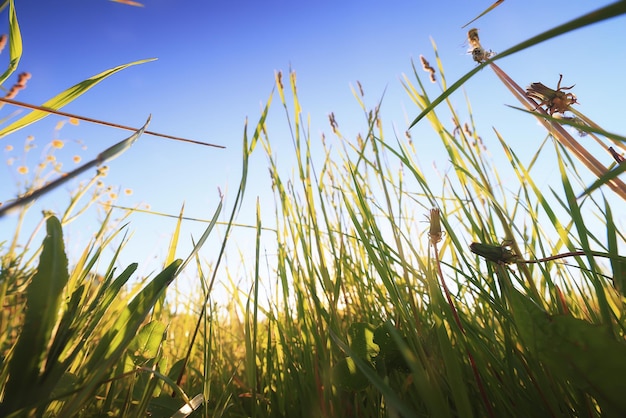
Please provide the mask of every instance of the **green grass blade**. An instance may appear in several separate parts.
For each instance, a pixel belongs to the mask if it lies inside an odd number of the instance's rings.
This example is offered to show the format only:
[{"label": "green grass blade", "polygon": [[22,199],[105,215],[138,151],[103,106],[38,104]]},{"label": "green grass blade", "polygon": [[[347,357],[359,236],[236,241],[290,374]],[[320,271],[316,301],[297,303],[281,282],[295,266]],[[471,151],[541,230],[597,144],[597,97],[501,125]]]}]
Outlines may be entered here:
[{"label": "green grass blade", "polygon": [[613,218],[612,211],[609,204],[606,200],[604,200],[607,234],[607,239],[609,254],[611,261],[611,265],[613,273],[613,285],[622,296],[626,295],[626,260],[620,258],[619,253],[619,248],[617,236],[617,228]]},{"label": "green grass blade", "polygon": [[13,0],[9,1],[9,17],[10,35],[9,33],[10,41],[10,61],[7,69],[0,77],[0,85],[2,85],[6,80],[17,68],[22,55],[22,41],[21,34],[16,14]]},{"label": "green grass blade", "polygon": [[594,127],[584,124],[578,123],[562,118],[557,118],[544,113],[529,110],[514,106],[508,105],[506,106],[532,115],[536,117],[544,118],[545,119],[559,124],[572,126],[578,130],[589,133],[594,133],[622,142],[626,142],[626,137],[616,134]]},{"label": "green grass blade", "polygon": [[477,16],[469,22],[462,26],[462,28],[464,28],[468,26],[472,23],[488,13],[504,2],[504,0],[497,0],[490,6]]},{"label": "green grass blade", "polygon": [[602,316],[602,323],[606,325],[611,323],[611,309],[607,300],[606,294],[603,288],[602,281],[598,273],[599,269],[592,255],[592,251],[589,241],[589,232],[581,208],[581,204],[576,198],[570,181],[565,170],[564,163],[559,153],[558,155],[559,169],[561,173],[562,181],[569,208],[567,208],[568,212],[574,222],[582,249],[587,253],[587,259],[591,268],[591,275],[592,281],[598,301],[599,309]]},{"label": "green grass blade", "polygon": [[[71,102],[84,93],[105,79],[118,72],[132,66],[153,61],[156,59],[144,59],[121,65],[102,72],[73,86],[47,101],[41,106],[52,109],[59,109]],[[10,134],[48,116],[48,112],[36,110],[27,114],[4,128],[0,132],[0,138]]]},{"label": "green grass blade", "polygon": [[159,274],[138,293],[118,317],[113,325],[103,336],[84,367],[84,376],[83,384],[73,397],[64,406],[60,416],[71,416],[79,411],[91,397],[94,391],[104,378],[110,374],[113,366],[120,358],[123,353],[134,338],[140,326],[166,288],[173,280],[182,261],[177,259]]},{"label": "green grass blade", "polygon": [[4,390],[4,400],[0,408],[0,415],[4,416],[18,409],[39,401],[37,390],[40,384],[40,370],[47,357],[48,346],[57,318],[64,289],[69,277],[67,268],[68,262],[65,254],[62,229],[59,220],[55,217],[49,217],[46,224],[47,235],[44,240],[43,247],[38,268],[26,291],[27,306],[22,330],[13,351],[12,357],[9,364],[9,377]]},{"label": "green grass blade", "polygon": [[207,227],[198,241],[194,246],[192,250],[180,267],[179,272],[183,270],[191,260],[193,260],[208,238],[210,234],[217,222],[222,209],[223,201],[224,200],[220,200],[219,204],[214,214]]},{"label": "green grass blade", "polygon": [[151,309],[158,298],[169,284],[175,278],[175,273],[182,260],[176,260],[171,264],[158,275],[138,294],[133,299],[119,317],[111,328],[103,337],[95,351],[86,369],[90,370],[95,369],[100,361],[107,361],[121,348],[125,348],[134,336],[137,330]]},{"label": "green grass blade", "polygon": [[[116,278],[112,282],[110,278],[106,280],[99,290],[97,295],[87,309],[89,313],[87,317],[82,317],[75,318],[71,317],[69,310],[65,315],[63,319],[67,321],[72,321],[69,327],[68,333],[73,333],[65,337],[61,334],[62,330],[57,331],[52,347],[51,352],[59,352],[67,348],[65,344],[72,342],[72,338],[76,338],[80,342],[72,348],[72,352],[63,358],[62,363],[51,364],[50,367],[46,366],[46,374],[47,384],[55,385],[60,377],[67,369],[84,347],[95,334],[94,330],[110,308],[121,289],[138,267],[137,263],[132,263]],[[64,319],[66,315],[68,319]]]},{"label": "green grass blade", "polygon": [[492,58],[480,64],[458,80],[438,97],[416,117],[409,126],[409,129],[417,123],[456,90],[466,82],[470,78],[486,66],[495,61],[518,52],[545,41],[571,31],[626,13],[626,1],[619,1],[605,7],[589,13],[583,16],[544,32],[514,46],[496,55]]},{"label": "green grass blade", "polygon": [[[621,163],[618,167],[614,169],[607,172],[607,173],[600,177],[593,183],[582,192],[578,197],[579,199],[591,193],[602,186],[615,179],[620,175],[626,171],[626,163]],[[626,193],[626,189],[624,192]]]},{"label": "green grass blade", "polygon": [[[178,217],[174,231],[171,237],[169,246],[167,254],[164,261],[164,266],[168,265],[175,260],[176,251],[178,247],[179,240],[183,217],[184,209],[184,203],[183,203]],[[159,299],[155,305],[154,309],[152,313],[152,318],[156,319],[160,318],[165,306],[165,292]]]},{"label": "green grass blade", "polygon": [[129,345],[129,353],[132,358],[135,365],[140,367],[146,361],[156,358],[159,352],[166,330],[166,326],[164,323],[157,321],[152,321],[142,327]]},{"label": "green grass blade", "polygon": [[184,209],[184,202],[183,204],[178,217],[174,231],[170,240],[170,243],[165,261],[165,265],[167,265],[174,261],[176,252],[178,245],[180,235],[180,231],[182,224]]},{"label": "green grass blade", "polygon": [[110,161],[117,157],[128,150],[144,132],[151,120],[151,116],[149,116],[144,125],[140,129],[130,136],[124,140],[108,148],[99,154],[96,160],[99,165],[106,161]]}]

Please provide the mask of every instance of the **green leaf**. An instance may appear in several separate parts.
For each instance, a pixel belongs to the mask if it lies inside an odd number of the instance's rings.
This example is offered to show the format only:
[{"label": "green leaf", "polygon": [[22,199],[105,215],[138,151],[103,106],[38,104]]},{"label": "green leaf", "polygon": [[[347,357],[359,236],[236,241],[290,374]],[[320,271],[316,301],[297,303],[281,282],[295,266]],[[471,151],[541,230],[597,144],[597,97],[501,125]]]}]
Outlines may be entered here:
[{"label": "green leaf", "polygon": [[47,375],[51,368],[56,365],[66,345],[77,337],[77,329],[73,325],[74,320],[80,316],[82,298],[85,286],[82,284],[73,292],[69,302],[61,319],[55,334],[54,339],[51,345],[46,364],[45,374]]},{"label": "green leaf", "polygon": [[[81,355],[84,346],[98,336],[94,335],[94,330],[104,315],[121,288],[130,277],[137,267],[136,263],[127,267],[122,274],[111,283],[108,279],[105,285],[101,286],[95,299],[85,312],[80,312],[80,307],[85,301],[81,300],[76,307],[79,291],[75,291],[59,324],[50,348],[41,384],[40,398],[49,395],[53,396],[68,392],[72,392],[76,389],[69,390],[65,384],[69,369],[77,356]],[[71,347],[70,354],[64,351]]]},{"label": "green leaf", "polygon": [[529,351],[548,366],[556,379],[567,380],[573,385],[593,396],[607,416],[626,416],[626,397],[624,397],[623,380],[626,375],[626,343],[615,340],[605,326],[597,325],[566,315],[550,315],[513,288],[510,299],[516,324],[522,338]]},{"label": "green leaf", "polygon": [[[370,363],[363,360],[357,356],[351,357],[351,358],[359,372],[363,374],[368,381],[385,397],[385,401],[388,406],[397,410],[400,415],[407,416],[415,416],[415,414],[407,404],[399,397],[397,392],[389,386],[388,381],[380,377]],[[331,331],[330,335],[332,339],[338,347],[349,355],[352,355],[351,349],[335,334]]]},{"label": "green leaf", "polygon": [[[131,66],[132,66],[156,60],[154,59],[144,59],[121,65],[110,69],[98,74],[75,85],[64,91],[41,105],[43,107],[57,110],[68,104],[103,80],[116,73]],[[34,110],[17,120],[0,131],[0,138],[4,137],[49,115],[49,113],[41,110]]]},{"label": "green leaf", "polygon": [[[373,342],[380,348],[375,360],[376,362],[377,369],[387,373],[394,370],[406,372],[410,370],[409,366],[404,355],[403,356],[402,350],[391,333],[389,325],[382,325],[374,331]],[[397,338],[400,338],[402,342],[406,343],[406,337],[398,333],[398,331],[394,329]]]},{"label": "green leaf", "polygon": [[606,210],[606,218],[607,240],[611,265],[613,274],[613,285],[618,292],[623,296],[626,295],[626,258],[621,257],[618,255],[619,247],[617,236],[617,232],[618,230],[613,218],[609,203],[604,198],[604,202]]},{"label": "green leaf", "polygon": [[48,346],[51,336],[56,324],[64,289],[69,277],[67,268],[68,262],[64,248],[62,229],[59,220],[53,216],[47,219],[46,228],[47,234],[44,240],[38,268],[26,290],[26,307],[23,327],[15,346],[9,365],[9,377],[4,390],[4,401],[0,407],[0,416],[4,416],[11,412],[39,401],[37,391],[40,385],[40,371],[47,358]]},{"label": "green leaf", "polygon": [[334,381],[341,389],[351,391],[360,391],[366,389],[369,384],[367,377],[360,371],[351,357],[346,357],[340,361],[334,366],[333,371]]},{"label": "green leaf", "polygon": [[74,390],[76,386],[77,380],[78,380],[75,374],[68,372],[62,375],[56,385],[52,393],[51,392],[51,397],[57,397]]},{"label": "green leaf", "polygon": [[598,134],[620,142],[626,142],[626,137],[621,135],[606,131],[598,127],[591,126],[578,122],[566,119],[562,117],[555,117],[548,114],[530,110],[510,105],[505,105],[508,107],[531,115],[540,118],[563,125],[571,126],[582,132]]},{"label": "green leaf", "polygon": [[136,337],[131,342],[128,348],[129,354],[133,358],[134,364],[138,366],[141,365],[147,361],[153,359],[157,356],[166,331],[166,325],[158,321],[152,321],[142,327]]},{"label": "green leaf", "polygon": [[10,48],[10,61],[7,69],[0,77],[0,85],[2,85],[6,80],[17,68],[22,55],[22,41],[21,34],[16,14],[13,0],[9,1],[9,20],[10,32],[9,36]]},{"label": "green leaf", "polygon": [[379,349],[378,345],[374,343],[374,330],[373,326],[367,323],[354,323],[349,327],[350,347],[354,354],[367,361],[369,361],[378,354]]},{"label": "green leaf", "polygon": [[204,244],[205,243],[214,227],[217,223],[222,209],[223,203],[223,199],[220,199],[219,203],[209,224],[198,241],[198,242],[194,244],[194,247],[180,267],[179,272],[183,270],[191,260],[195,258],[197,254]]}]

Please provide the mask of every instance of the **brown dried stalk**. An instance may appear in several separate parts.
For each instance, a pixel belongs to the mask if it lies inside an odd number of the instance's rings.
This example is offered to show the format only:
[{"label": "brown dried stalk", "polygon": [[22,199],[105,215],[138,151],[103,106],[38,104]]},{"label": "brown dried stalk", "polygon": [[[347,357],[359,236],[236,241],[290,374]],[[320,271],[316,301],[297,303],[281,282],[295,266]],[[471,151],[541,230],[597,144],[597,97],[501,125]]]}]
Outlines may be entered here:
[{"label": "brown dried stalk", "polygon": [[[36,110],[67,117],[102,125],[126,130],[135,132],[141,129],[104,121],[97,119],[81,116],[41,106],[33,105],[26,103],[6,98],[0,98],[0,102],[2,102],[16,106]],[[225,146],[179,137],[146,130],[144,134],[161,137],[163,138],[206,146],[225,149]]]}]

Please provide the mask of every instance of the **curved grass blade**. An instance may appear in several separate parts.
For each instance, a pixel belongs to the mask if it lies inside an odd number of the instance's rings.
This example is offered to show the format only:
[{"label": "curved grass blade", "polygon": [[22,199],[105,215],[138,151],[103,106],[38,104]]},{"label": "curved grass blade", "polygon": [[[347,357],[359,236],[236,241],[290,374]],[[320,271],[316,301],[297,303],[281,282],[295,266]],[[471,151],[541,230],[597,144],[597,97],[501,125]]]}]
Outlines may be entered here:
[{"label": "curved grass blade", "polygon": [[0,85],[16,70],[22,55],[22,41],[21,34],[14,6],[14,0],[9,1],[9,20],[10,32],[9,36],[10,48],[10,61],[7,69],[0,77]]},{"label": "curved grass blade", "polygon": [[143,127],[132,135],[124,140],[108,148],[97,156],[95,159],[88,162],[74,170],[62,176],[40,188],[29,193],[4,206],[0,207],[0,217],[12,210],[27,204],[32,201],[74,178],[91,168],[101,165],[106,161],[110,161],[118,156],[129,148],[143,133],[150,121],[150,116]]},{"label": "curved grass blade", "polygon": [[626,282],[626,257],[620,260],[618,238],[618,230],[613,218],[612,212],[609,204],[604,197],[605,216],[607,228],[607,241],[613,276],[613,286],[622,296],[626,296],[625,288]]},{"label": "curved grass blade", "polygon": [[[66,90],[44,103],[42,107],[53,109],[59,109],[72,101],[100,82],[112,75],[131,66],[150,62],[157,59],[148,59],[140,60],[118,66],[110,69],[98,74],[75,85]],[[49,115],[49,112],[35,110],[14,122],[0,131],[0,138],[4,137]]]},{"label": "curved grass blade", "polygon": [[218,206],[209,224],[205,230],[197,243],[194,243],[194,247],[188,256],[185,260],[181,265],[179,269],[179,273],[185,268],[190,261],[194,258],[206,241],[217,222],[222,209],[223,199],[220,199]]},{"label": "curved grass blade", "polygon": [[622,142],[626,142],[626,137],[606,131],[602,129],[579,123],[566,119],[553,117],[548,114],[525,109],[518,107],[510,105],[505,105],[513,109],[521,111],[562,125],[567,125],[571,126],[580,131],[597,134]]},{"label": "curved grass blade", "polygon": [[582,27],[608,19],[626,13],[626,1],[619,1],[605,7],[589,13],[566,23],[544,32],[512,47],[500,53],[480,64],[470,71],[451,86],[439,96],[415,118],[409,126],[409,130],[437,106],[475,74],[486,66],[497,60],[543,42],[547,40]]},{"label": "curved grass blade", "polygon": [[111,373],[112,367],[119,359],[134,338],[140,326],[168,286],[175,278],[182,260],[178,259],[173,262],[160,273],[137,294],[118,317],[113,325],[103,336],[84,367],[85,371],[83,378],[84,385],[79,389],[74,397],[66,403],[59,416],[72,416],[80,410],[85,403],[89,401],[94,391],[106,376]]},{"label": "curved grass blade", "polygon": [[577,198],[577,200],[589,194],[595,190],[617,178],[618,176],[626,171],[626,164],[622,163],[616,168],[607,172],[607,173],[600,177],[593,183],[582,192]]},{"label": "curved grass blade", "polygon": [[[231,230],[234,224],[234,220],[241,206],[245,192],[247,182],[249,157],[254,150],[264,128],[267,117],[272,100],[273,92],[272,92],[263,110],[258,122],[250,144],[248,141],[248,128],[247,119],[244,127],[243,142],[243,153],[242,174],[239,186],[230,216],[226,224],[226,230],[213,270],[212,276],[206,288],[206,293],[204,302],[196,323],[183,364],[177,379],[177,383],[181,382],[185,373],[190,356],[191,356],[193,345],[198,335],[201,323],[206,311],[206,308],[220,265],[225,253],[226,247]],[[222,200],[209,227],[206,229],[198,244],[194,246],[194,254],[204,241],[216,222],[216,218],[222,207]],[[190,258],[183,263],[186,265]]]},{"label": "curved grass blade", "polygon": [[466,27],[477,20],[491,11],[504,2],[504,0],[498,0],[486,9],[484,11],[469,22],[462,26],[462,29]]}]

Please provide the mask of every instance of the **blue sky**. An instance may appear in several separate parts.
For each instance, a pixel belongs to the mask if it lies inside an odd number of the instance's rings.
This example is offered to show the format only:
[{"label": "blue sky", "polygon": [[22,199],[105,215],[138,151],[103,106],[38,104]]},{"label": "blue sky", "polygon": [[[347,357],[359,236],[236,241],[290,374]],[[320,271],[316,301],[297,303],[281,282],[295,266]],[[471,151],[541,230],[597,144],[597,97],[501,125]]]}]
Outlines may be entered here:
[{"label": "blue sky", "polygon": [[[297,71],[299,96],[304,112],[310,116],[312,138],[332,135],[327,116],[333,111],[344,136],[353,137],[365,128],[362,113],[349,87],[358,81],[364,86],[366,104],[373,107],[385,92],[382,113],[389,139],[394,128],[401,133],[419,112],[404,93],[400,81],[402,73],[411,74],[411,60],[422,54],[435,64],[430,38],[436,41],[449,85],[476,65],[467,54],[466,30],[461,27],[492,3],[451,1],[331,1],[301,2],[272,0],[258,1],[145,0],[143,9],[103,0],[59,0],[51,1],[19,0],[16,5],[25,51],[18,71],[30,71],[32,78],[16,100],[39,104],[78,82],[111,67],[146,57],[159,60],[117,73],[63,109],[69,112],[138,127],[152,114],[151,130],[224,145],[225,151],[143,136],[128,152],[112,162],[108,183],[134,190],[132,196],[121,196],[119,204],[131,206],[144,202],[157,212],[177,214],[184,201],[187,216],[209,219],[218,203],[218,187],[225,191],[227,208],[234,198],[241,168],[241,139],[246,116],[253,126],[273,87],[275,70]],[[626,95],[623,72],[626,67],[626,18],[622,17],[557,38],[502,60],[497,64],[523,87],[538,80],[553,87],[562,72],[564,85],[575,84],[581,111],[609,131],[624,133],[622,100]],[[611,2],[509,1],[475,23],[485,47],[498,51]],[[493,126],[512,144],[520,143],[520,153],[536,149],[546,132],[527,116],[503,106],[516,103],[490,70],[484,70],[465,85],[479,130],[489,147],[497,149]],[[175,221],[147,215],[133,215],[130,229],[135,232],[128,250],[133,261],[149,263],[163,258]],[[83,124],[63,127],[60,136],[68,141],[66,158],[79,149],[71,141],[81,139],[89,148],[81,153],[85,161],[129,134],[122,131]],[[252,223],[256,196],[273,211],[265,158],[260,151],[251,161],[251,176],[241,222]],[[277,95],[272,108],[268,126],[271,144],[288,167],[291,156],[291,141]],[[417,126],[412,132],[424,168],[436,161],[440,169],[446,162],[436,136],[428,126]],[[28,134],[43,148],[53,137],[58,117],[51,117],[0,140],[3,146],[21,147]],[[0,165],[0,201],[16,196],[14,168]],[[67,187],[40,199],[39,206],[60,211],[68,204]],[[0,218],[0,241],[13,235],[15,216]],[[75,226],[70,233],[75,238],[87,238],[97,223]],[[202,233],[201,225],[188,223],[182,239]],[[458,109],[464,109],[466,100],[461,91],[451,97]],[[39,212],[30,210],[27,226],[40,220]],[[6,9],[0,17],[0,31],[7,32]],[[0,56],[0,68],[8,63],[8,50]],[[430,85],[432,98],[440,92],[440,86]],[[557,172],[546,167],[546,183]],[[7,106],[0,111],[4,117],[10,112]],[[4,84],[8,89],[17,74]]]}]

